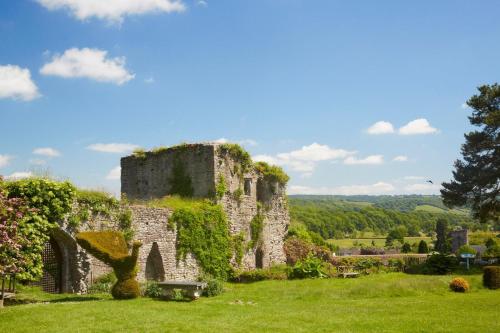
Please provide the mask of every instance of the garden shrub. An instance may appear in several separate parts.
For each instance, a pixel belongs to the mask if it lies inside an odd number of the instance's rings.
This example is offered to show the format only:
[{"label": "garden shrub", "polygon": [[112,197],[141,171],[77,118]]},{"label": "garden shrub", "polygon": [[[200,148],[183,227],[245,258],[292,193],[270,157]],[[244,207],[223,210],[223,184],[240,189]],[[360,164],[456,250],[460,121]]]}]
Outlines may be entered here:
[{"label": "garden shrub", "polygon": [[469,291],[470,287],[468,281],[463,278],[459,277],[453,279],[452,280],[449,285],[450,289],[455,292],[465,292]]},{"label": "garden shrub", "polygon": [[324,262],[320,259],[311,254],[309,254],[306,258],[297,262],[292,268],[290,274],[290,278],[294,279],[313,278],[323,278],[328,277],[324,269]]},{"label": "garden shrub", "polygon": [[285,241],[284,246],[284,250],[286,257],[287,264],[292,266],[298,261],[306,258],[312,249],[312,245],[305,241],[296,237],[290,237]]},{"label": "garden shrub", "polygon": [[114,273],[112,272],[107,274],[106,274],[97,278],[92,284],[88,291],[88,293],[92,294],[95,293],[107,293],[111,292],[112,285],[116,283],[117,279]]},{"label": "garden shrub", "polygon": [[206,288],[203,291],[203,295],[207,297],[211,297],[216,296],[222,294],[224,290],[223,286],[223,282],[218,279],[210,278],[205,280],[207,284]]},{"label": "garden shrub", "polygon": [[500,266],[485,266],[483,270],[483,285],[488,288],[491,289],[499,289],[500,287]]},{"label": "garden shrub", "polygon": [[101,232],[81,232],[76,235],[77,243],[95,257],[112,267],[117,278],[117,282],[112,286],[112,294],[115,299],[122,299],[135,298],[139,296],[140,292],[139,284],[136,280],[136,276],[137,272],[136,267],[139,249],[142,243],[138,242],[134,242],[132,246],[132,252],[129,256],[126,242],[122,233],[114,231],[105,231]]},{"label": "garden shrub", "polygon": [[388,258],[387,268],[388,266],[389,270],[399,272],[403,271],[405,267],[405,262],[403,259],[399,258],[390,258],[389,260]]},{"label": "garden shrub", "polygon": [[429,256],[427,260],[423,266],[423,273],[430,274],[436,274],[443,275],[448,274],[458,267],[458,262],[457,257],[444,254],[440,254],[436,253]]},{"label": "garden shrub", "polygon": [[287,280],[290,268],[285,265],[275,265],[268,268],[262,269],[255,269],[247,271],[237,272],[234,275],[231,280],[234,282],[248,283],[266,280]]},{"label": "garden shrub", "polygon": [[411,251],[411,245],[409,243],[405,242],[402,247],[401,250],[402,253],[410,253]]},{"label": "garden shrub", "polygon": [[467,244],[462,246],[458,249],[457,254],[459,257],[462,254],[467,254],[467,253],[476,255],[477,251],[469,245],[467,245]]},{"label": "garden shrub", "polygon": [[383,248],[379,248],[372,246],[368,246],[370,247],[362,247],[360,250],[360,254],[363,255],[381,255],[385,254],[385,250]]},{"label": "garden shrub", "polygon": [[157,282],[153,281],[148,281],[145,286],[143,294],[144,296],[152,298],[158,298],[162,297],[163,293],[163,291],[161,287],[159,286]]}]

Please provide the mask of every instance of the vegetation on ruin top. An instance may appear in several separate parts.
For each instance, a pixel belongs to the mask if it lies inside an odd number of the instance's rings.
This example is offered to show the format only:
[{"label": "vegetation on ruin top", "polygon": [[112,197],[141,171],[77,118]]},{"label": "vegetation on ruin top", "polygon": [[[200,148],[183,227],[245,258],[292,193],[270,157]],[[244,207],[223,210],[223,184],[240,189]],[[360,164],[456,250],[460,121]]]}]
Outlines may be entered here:
[{"label": "vegetation on ruin top", "polygon": [[273,182],[277,182],[282,185],[284,185],[289,181],[289,177],[281,167],[267,164],[269,163],[264,162],[260,161],[262,162],[256,162],[254,165],[257,171],[261,173],[265,179],[266,179]]}]

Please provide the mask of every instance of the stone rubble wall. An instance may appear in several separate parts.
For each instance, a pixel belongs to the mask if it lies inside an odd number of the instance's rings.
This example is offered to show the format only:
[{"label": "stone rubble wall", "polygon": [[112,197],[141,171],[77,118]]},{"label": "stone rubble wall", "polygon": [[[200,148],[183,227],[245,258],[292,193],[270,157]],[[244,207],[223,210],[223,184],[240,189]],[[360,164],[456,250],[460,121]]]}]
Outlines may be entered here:
[{"label": "stone rubble wall", "polygon": [[[227,188],[227,192],[219,202],[223,207],[229,220],[231,236],[241,233],[245,234],[245,243],[250,242],[251,228],[251,221],[258,213],[258,203],[262,206],[261,213],[265,216],[262,237],[262,243],[260,247],[263,253],[263,267],[268,267],[274,264],[284,263],[286,259],[283,248],[284,238],[288,229],[289,217],[286,199],[285,187],[275,183],[268,183],[254,170],[249,170],[241,176],[237,171],[239,163],[228,157],[216,154],[215,165],[217,172],[215,179],[219,181],[219,176],[223,174]],[[253,269],[257,267],[256,256],[257,248],[247,250],[242,259],[241,269]],[[234,194],[239,189],[244,190],[245,179],[251,182],[250,195],[242,194],[239,199]]]},{"label": "stone rubble wall", "polygon": [[176,150],[168,150],[157,153],[147,152],[145,158],[137,158],[133,156],[125,157],[121,159],[121,191],[126,195],[128,199],[134,199],[147,200],[153,198],[161,198],[171,193],[171,185],[170,181],[175,163],[181,163],[186,173],[190,178],[194,192],[194,197],[208,197],[214,195],[214,171],[213,167],[214,153],[214,146],[208,145],[190,145],[189,149],[185,148],[179,148]]}]

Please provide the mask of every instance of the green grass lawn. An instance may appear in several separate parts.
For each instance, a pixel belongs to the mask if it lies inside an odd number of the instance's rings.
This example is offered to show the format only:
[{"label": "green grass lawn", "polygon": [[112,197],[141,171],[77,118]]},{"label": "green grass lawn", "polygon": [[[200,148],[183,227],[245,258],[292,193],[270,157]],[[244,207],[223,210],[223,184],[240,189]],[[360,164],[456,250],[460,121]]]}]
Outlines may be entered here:
[{"label": "green grass lawn", "polygon": [[473,275],[466,277],[472,284],[472,291],[464,294],[450,292],[447,285],[452,276],[424,276],[390,273],[350,279],[279,281],[265,281],[252,284],[227,284],[225,294],[212,298],[202,298],[194,302],[168,302],[143,298],[126,301],[115,301],[106,296],[96,300],[70,295],[58,295],[53,302],[11,306],[0,310],[0,332],[274,332],[477,332],[498,332],[499,324],[500,291],[492,291],[481,288],[481,275]]}]

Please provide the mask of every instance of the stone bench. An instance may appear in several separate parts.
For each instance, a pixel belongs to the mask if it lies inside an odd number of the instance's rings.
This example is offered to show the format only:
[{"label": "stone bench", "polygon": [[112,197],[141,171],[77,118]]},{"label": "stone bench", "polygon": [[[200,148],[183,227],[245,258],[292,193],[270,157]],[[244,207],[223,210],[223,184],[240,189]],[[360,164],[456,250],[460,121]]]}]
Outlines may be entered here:
[{"label": "stone bench", "polygon": [[163,291],[163,297],[167,299],[172,299],[174,295],[174,290],[181,290],[183,295],[193,300],[198,299],[201,295],[202,291],[206,288],[207,284],[205,282],[187,281],[165,281],[163,282],[159,282],[158,285]]},{"label": "stone bench", "polygon": [[359,276],[359,272],[356,272],[352,266],[338,266],[338,276],[342,276],[343,278],[352,277],[354,278],[355,277]]}]

